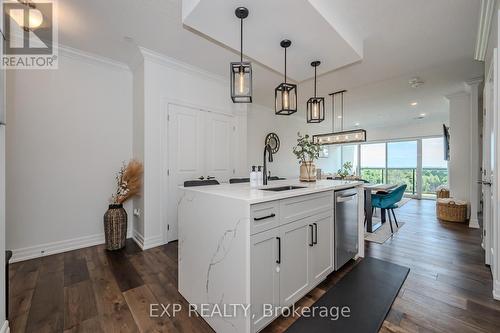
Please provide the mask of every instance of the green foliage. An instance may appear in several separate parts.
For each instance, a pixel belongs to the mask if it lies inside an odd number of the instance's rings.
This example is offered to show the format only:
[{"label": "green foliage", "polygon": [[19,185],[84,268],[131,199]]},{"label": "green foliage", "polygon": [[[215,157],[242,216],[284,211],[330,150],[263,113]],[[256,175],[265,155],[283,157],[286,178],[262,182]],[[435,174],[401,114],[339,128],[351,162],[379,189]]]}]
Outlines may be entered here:
[{"label": "green foliage", "polygon": [[[381,168],[361,168],[361,178],[371,183],[382,183],[407,184],[407,192],[413,193],[417,190],[414,188],[414,178],[416,174],[414,176],[414,169],[388,169],[387,172],[388,179],[385,179],[385,169]],[[422,171],[422,193],[427,194],[435,194],[437,187],[448,184],[448,171],[445,169],[428,169],[424,168]],[[415,181],[415,187],[416,185],[416,179]]]},{"label": "green foliage", "polygon": [[307,134],[303,136],[298,132],[297,146],[293,147],[293,152],[296,156],[300,163],[309,161],[313,161],[319,158],[320,146],[319,144],[315,144],[310,136]]},{"label": "green foliage", "polygon": [[352,169],[353,167],[352,162],[348,161],[343,164],[342,169],[339,169],[337,172],[337,176],[341,177],[343,179],[347,177],[348,176],[352,175]]}]

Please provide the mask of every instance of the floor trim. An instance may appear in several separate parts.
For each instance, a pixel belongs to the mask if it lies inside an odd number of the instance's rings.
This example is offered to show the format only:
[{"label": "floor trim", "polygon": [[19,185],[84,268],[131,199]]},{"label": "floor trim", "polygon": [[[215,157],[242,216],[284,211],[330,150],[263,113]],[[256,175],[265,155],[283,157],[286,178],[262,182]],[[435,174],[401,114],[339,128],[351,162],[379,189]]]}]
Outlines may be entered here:
[{"label": "floor trim", "polygon": [[9,333],[10,331],[10,329],[8,321],[6,320],[0,330],[0,333]]},{"label": "floor trim", "polygon": [[13,256],[10,262],[17,262],[65,252],[82,248],[103,244],[105,241],[104,234],[87,236],[66,240],[49,243],[28,247],[13,250]]},{"label": "floor trim", "polygon": [[480,227],[478,220],[479,219],[470,219],[469,222],[469,228],[479,229]]},{"label": "floor trim", "polygon": [[493,283],[493,289],[492,294],[494,299],[500,301],[500,281],[494,280]]}]

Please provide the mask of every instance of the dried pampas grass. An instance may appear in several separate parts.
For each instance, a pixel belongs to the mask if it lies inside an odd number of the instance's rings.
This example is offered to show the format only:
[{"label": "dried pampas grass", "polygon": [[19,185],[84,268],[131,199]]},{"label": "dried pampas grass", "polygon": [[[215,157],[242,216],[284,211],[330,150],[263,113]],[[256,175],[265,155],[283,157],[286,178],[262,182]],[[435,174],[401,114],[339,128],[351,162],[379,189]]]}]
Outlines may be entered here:
[{"label": "dried pampas grass", "polygon": [[123,165],[121,169],[118,173],[116,177],[117,183],[117,189],[116,193],[112,197],[112,203],[122,204],[123,203],[132,197],[139,194],[141,189],[142,183],[143,167],[142,163],[136,160],[131,160],[127,165]]}]

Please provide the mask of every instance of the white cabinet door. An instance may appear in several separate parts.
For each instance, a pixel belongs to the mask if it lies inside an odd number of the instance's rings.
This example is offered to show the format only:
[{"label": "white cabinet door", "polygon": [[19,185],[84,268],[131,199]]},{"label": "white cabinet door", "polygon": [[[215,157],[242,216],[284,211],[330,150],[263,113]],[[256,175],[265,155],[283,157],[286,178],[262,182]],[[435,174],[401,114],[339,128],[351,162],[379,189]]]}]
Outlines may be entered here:
[{"label": "white cabinet door", "polygon": [[279,229],[272,229],[258,234],[251,237],[251,293],[252,315],[252,332],[256,332],[266,326],[274,317],[265,316],[264,305],[270,305],[280,306],[279,293],[279,280],[278,263]]},{"label": "white cabinet door", "polygon": [[310,284],[309,279],[309,248],[312,241],[312,224],[308,224],[309,220],[303,219],[280,227],[281,249],[280,280],[280,302],[282,306],[289,306],[293,304],[308,292],[308,288]]},{"label": "white cabinet door", "polygon": [[235,125],[233,117],[225,115],[208,112],[206,114],[206,141],[205,145],[206,153],[206,177],[214,177],[220,182],[228,182],[234,172],[233,147],[231,146],[235,143],[234,134]]},{"label": "white cabinet door", "polygon": [[329,211],[321,214],[315,215],[312,219],[314,237],[313,240],[313,246],[309,248],[310,250],[310,277],[311,287],[315,286],[324,279],[325,279],[327,275],[333,271],[333,211]]},{"label": "white cabinet door", "polygon": [[177,208],[179,197],[178,186],[182,186],[185,180],[192,180],[205,175],[205,130],[204,121],[205,113],[197,109],[170,104],[168,113],[169,117],[168,126],[169,169],[168,184],[168,201],[167,222],[168,224],[167,241],[177,240]]}]

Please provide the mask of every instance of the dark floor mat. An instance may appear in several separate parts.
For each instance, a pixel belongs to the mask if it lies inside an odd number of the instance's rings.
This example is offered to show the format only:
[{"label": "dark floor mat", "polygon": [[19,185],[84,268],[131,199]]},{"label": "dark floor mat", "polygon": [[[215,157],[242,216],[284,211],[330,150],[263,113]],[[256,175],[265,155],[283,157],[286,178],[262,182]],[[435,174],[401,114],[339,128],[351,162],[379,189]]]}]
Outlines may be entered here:
[{"label": "dark floor mat", "polygon": [[[378,259],[368,257],[364,259],[334,286],[329,290],[315,303],[311,306],[311,310],[315,307],[316,315],[307,317],[303,316],[294,322],[286,332],[291,333],[302,333],[341,332],[374,333],[378,332],[410,270],[409,268]],[[323,317],[318,314],[323,307],[329,309],[333,307],[338,308],[339,312],[344,307],[349,307],[350,311],[349,317],[339,316],[337,320],[331,320],[335,317],[335,310],[331,316]]]}]

